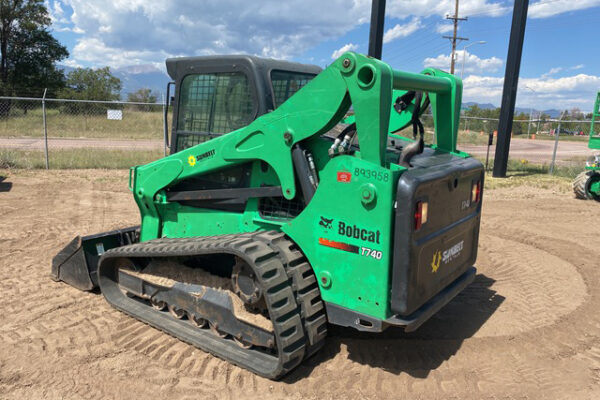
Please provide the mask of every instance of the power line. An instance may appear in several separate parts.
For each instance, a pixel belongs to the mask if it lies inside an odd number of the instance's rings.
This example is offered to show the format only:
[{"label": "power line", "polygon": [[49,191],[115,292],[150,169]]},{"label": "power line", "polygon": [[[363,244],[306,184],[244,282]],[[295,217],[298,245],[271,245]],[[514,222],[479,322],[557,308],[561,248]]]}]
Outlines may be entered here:
[{"label": "power line", "polygon": [[[391,63],[400,60],[404,63],[413,61],[427,55],[421,55],[418,53],[435,52],[446,46],[431,45],[438,37],[435,32],[426,32],[433,29],[438,22],[432,21],[421,27],[421,33],[413,40],[411,40],[409,46],[405,46],[403,41],[396,41],[390,50],[391,55],[384,57],[386,62]],[[457,20],[467,20],[471,17],[477,17],[482,15],[508,11],[512,9],[512,5],[510,6],[499,4],[474,9],[469,12],[467,18],[460,18]],[[501,26],[488,26],[482,29],[468,30],[468,34],[472,35],[473,33],[482,34],[508,30],[511,26],[506,26],[503,21]],[[531,26],[528,30],[538,30],[555,29],[554,27]],[[554,3],[562,0],[544,0],[534,3],[537,5]],[[450,16],[446,18],[451,20],[458,15]],[[448,39],[453,40],[454,36],[444,36]],[[456,37],[457,40],[468,38]],[[450,58],[454,60],[456,56]]]}]

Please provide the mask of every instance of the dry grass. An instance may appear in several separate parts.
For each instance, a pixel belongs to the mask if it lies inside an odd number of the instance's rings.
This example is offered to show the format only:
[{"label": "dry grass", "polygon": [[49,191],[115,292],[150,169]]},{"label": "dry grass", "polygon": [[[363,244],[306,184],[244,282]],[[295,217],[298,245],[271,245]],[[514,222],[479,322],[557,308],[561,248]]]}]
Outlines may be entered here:
[{"label": "dry grass", "polygon": [[584,163],[575,163],[568,165],[556,165],[552,174],[548,173],[550,168],[548,164],[534,164],[530,163],[526,160],[521,160],[509,159],[506,178],[493,178],[491,170],[493,167],[493,158],[489,164],[490,171],[487,171],[485,185],[487,189],[493,189],[524,186],[542,189],[550,189],[560,192],[572,192],[572,180],[583,170]]},{"label": "dry grass", "polygon": [[572,191],[572,179],[564,176],[556,176],[545,174],[524,174],[517,172],[507,172],[507,178],[493,178],[491,172],[486,174],[485,187],[487,189],[493,189],[510,188],[524,186],[531,188],[548,189],[563,193],[568,193]]},{"label": "dry grass", "polygon": [[[47,116],[48,137],[91,138],[138,139],[161,139],[163,135],[163,116],[161,108],[157,107],[156,111],[148,112],[125,108],[122,120],[108,120],[105,112],[100,114],[91,114],[83,112],[76,114],[64,113],[59,109],[47,109]],[[9,117],[0,119],[0,137],[43,137],[42,109],[33,109],[26,113],[18,112],[12,113]]]},{"label": "dry grass", "polygon": [[[50,169],[83,169],[94,168],[117,169],[125,169],[137,165],[146,164],[163,157],[163,152],[160,150],[140,150],[133,151],[97,149],[90,148],[88,149],[73,149],[51,150],[49,157]],[[45,168],[44,151],[14,150],[0,150],[0,169],[41,169]]]}]

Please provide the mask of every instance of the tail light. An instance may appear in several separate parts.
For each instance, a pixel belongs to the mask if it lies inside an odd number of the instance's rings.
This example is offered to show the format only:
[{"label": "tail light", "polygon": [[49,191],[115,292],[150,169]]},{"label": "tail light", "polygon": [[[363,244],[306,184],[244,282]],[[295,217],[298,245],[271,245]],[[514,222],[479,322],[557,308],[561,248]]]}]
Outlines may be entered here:
[{"label": "tail light", "polygon": [[427,222],[428,212],[428,202],[422,201],[420,201],[416,203],[415,214],[415,230],[419,230],[422,226],[424,224]]},{"label": "tail light", "polygon": [[476,182],[473,182],[471,197],[471,203],[476,203],[480,201],[481,197],[481,180],[480,180]]}]

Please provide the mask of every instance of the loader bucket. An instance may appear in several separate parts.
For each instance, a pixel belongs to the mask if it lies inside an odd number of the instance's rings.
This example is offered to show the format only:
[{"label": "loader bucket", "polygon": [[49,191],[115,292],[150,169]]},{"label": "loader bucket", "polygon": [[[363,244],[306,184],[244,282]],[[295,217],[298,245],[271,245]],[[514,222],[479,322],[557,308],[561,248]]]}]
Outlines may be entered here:
[{"label": "loader bucket", "polygon": [[86,236],[77,236],[53,257],[52,263],[51,278],[56,281],[63,281],[81,290],[87,291],[92,290],[98,286],[97,275],[98,260],[103,253],[110,249],[130,244],[137,243],[139,236],[139,226],[132,227]]}]

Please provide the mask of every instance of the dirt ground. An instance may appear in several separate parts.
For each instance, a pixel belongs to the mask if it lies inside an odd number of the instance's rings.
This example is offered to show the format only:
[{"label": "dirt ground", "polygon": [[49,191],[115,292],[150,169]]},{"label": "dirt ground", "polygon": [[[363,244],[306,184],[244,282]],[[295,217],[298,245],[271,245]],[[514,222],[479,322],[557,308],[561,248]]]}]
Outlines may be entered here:
[{"label": "dirt ground", "polygon": [[490,190],[485,193],[477,280],[419,330],[409,335],[393,328],[379,335],[332,327],[324,349],[278,383],[263,379],[155,330],[111,308],[101,295],[83,292],[49,278],[51,256],[77,233],[92,233],[137,223],[136,208],[126,187],[126,171],[0,171],[0,340],[0,399],[193,399],[301,399],[436,399],[596,399],[600,398],[600,247],[598,243],[599,203],[575,200],[564,184],[535,189],[524,186]]}]

